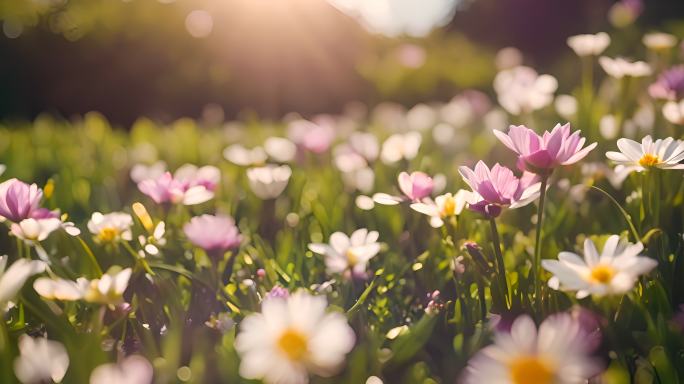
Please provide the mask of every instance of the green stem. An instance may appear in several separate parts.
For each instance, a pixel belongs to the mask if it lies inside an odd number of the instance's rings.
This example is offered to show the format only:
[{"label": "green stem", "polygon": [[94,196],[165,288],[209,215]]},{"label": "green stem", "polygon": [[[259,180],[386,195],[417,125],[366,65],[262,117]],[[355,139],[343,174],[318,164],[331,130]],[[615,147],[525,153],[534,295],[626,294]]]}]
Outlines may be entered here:
[{"label": "green stem", "polygon": [[541,251],[542,229],[543,217],[545,201],[546,189],[548,180],[548,176],[543,176],[541,181],[539,205],[538,207],[536,229],[536,237],[534,253],[534,260],[533,271],[534,275],[535,297],[538,304],[539,313],[541,313],[542,304],[541,281]]},{"label": "green stem", "polygon": [[131,254],[134,259],[135,260],[141,264],[143,268],[149,275],[154,276],[155,276],[155,274],[150,267],[146,260],[137,253],[135,251],[130,245],[128,242],[124,241],[120,242],[123,244],[125,249]]},{"label": "green stem", "polygon": [[496,262],[498,269],[499,280],[499,284],[503,293],[504,299],[506,305],[510,310],[510,305],[508,287],[504,262],[500,243],[500,239],[496,223],[494,218],[490,218],[490,224],[492,239],[494,246],[496,258]]},{"label": "green stem", "polygon": [[93,266],[97,275],[97,277],[101,277],[103,274],[102,270],[94,254],[90,248],[80,236],[76,236],[86,253]]}]

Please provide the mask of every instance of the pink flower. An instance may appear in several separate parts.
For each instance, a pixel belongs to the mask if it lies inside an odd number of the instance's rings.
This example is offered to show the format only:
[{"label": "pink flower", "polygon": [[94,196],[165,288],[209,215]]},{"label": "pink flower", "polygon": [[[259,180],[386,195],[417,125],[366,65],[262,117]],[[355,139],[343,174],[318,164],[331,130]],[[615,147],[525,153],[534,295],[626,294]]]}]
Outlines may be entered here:
[{"label": "pink flower", "polygon": [[57,217],[55,214],[44,208],[40,208],[39,206],[43,193],[35,183],[30,185],[14,178],[0,184],[0,216],[1,216],[15,223],[30,218],[40,219]]},{"label": "pink flower", "polygon": [[465,166],[459,167],[459,172],[471,189],[478,195],[476,203],[469,204],[469,208],[490,218],[499,216],[503,207],[518,208],[531,203],[539,194],[540,186],[535,175],[526,172],[521,178],[517,178],[510,169],[496,164],[490,170],[483,161],[479,161],[473,170]]},{"label": "pink flower", "polygon": [[522,170],[548,175],[553,169],[561,165],[569,165],[575,163],[585,157],[598,143],[594,143],[582,149],[586,139],[579,136],[580,130],[570,134],[570,123],[563,125],[557,124],[551,132],[545,131],[542,137],[526,126],[510,126],[508,134],[494,129],[494,133],[503,144],[518,154],[518,167]]},{"label": "pink flower", "polygon": [[323,153],[328,150],[335,137],[335,130],[326,120],[319,124],[306,120],[301,119],[291,122],[289,125],[288,133],[290,140],[307,150],[317,154]]},{"label": "pink flower", "polygon": [[412,172],[410,175],[406,172],[401,172],[398,178],[399,187],[406,197],[412,201],[418,201],[430,195],[434,187],[433,178],[422,172]]},{"label": "pink flower", "polygon": [[139,190],[157,203],[168,203],[188,205],[200,204],[209,200],[214,196],[213,190],[208,188],[204,183],[176,178],[170,172],[166,172],[157,178],[144,180],[138,183]]},{"label": "pink flower", "polygon": [[242,238],[238,230],[232,217],[221,215],[210,215],[204,214],[204,215],[193,217],[190,222],[184,225],[183,230],[185,234],[192,243],[210,253],[220,254],[230,249],[236,248],[240,245]]}]

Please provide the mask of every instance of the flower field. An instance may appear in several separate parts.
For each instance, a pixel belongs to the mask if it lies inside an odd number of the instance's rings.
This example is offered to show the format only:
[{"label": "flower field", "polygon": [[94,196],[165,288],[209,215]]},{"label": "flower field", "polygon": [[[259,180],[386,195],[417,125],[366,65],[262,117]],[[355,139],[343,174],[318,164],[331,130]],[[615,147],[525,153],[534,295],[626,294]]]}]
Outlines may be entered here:
[{"label": "flower field", "polygon": [[[684,141],[684,70],[674,48],[679,43],[673,35],[647,34],[633,53],[613,49],[608,33],[570,37],[567,50],[575,53],[576,80],[561,82],[526,65],[512,52],[501,52],[496,60],[499,70],[490,89],[461,91],[451,99],[406,108],[394,103],[351,104],[340,114],[266,120],[252,117],[230,122],[184,119],[165,125],[141,117],[128,131],[113,127],[95,111],[69,121],[43,115],[31,122],[7,122],[0,124],[0,163],[4,165],[0,187],[0,306],[4,315],[0,327],[0,382],[131,383],[447,383],[677,383],[684,378],[684,181]],[[619,57],[628,53],[639,60]]]}]

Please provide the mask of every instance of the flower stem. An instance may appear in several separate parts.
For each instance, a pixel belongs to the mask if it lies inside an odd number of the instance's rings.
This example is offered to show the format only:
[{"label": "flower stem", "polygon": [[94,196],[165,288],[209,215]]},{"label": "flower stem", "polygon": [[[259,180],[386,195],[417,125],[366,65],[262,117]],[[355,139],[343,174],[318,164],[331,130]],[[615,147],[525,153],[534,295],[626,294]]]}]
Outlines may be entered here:
[{"label": "flower stem", "polygon": [[542,229],[543,217],[545,201],[546,189],[548,180],[548,176],[543,176],[541,182],[539,204],[537,214],[536,233],[536,237],[534,253],[534,263],[533,268],[535,292],[535,298],[537,302],[539,311],[541,314],[542,304],[541,281],[541,251]]},{"label": "flower stem", "polygon": [[505,268],[502,252],[501,250],[500,239],[495,219],[490,217],[490,225],[492,237],[492,241],[494,246],[496,259],[496,263],[498,268],[499,282],[504,299],[505,304],[507,308],[510,308],[509,294]]}]

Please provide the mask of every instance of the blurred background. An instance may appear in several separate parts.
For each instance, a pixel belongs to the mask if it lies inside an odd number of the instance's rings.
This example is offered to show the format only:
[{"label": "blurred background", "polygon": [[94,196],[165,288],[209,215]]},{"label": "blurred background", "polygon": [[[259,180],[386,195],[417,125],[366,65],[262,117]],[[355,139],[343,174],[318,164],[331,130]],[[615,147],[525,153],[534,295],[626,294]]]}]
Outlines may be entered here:
[{"label": "blurred background", "polygon": [[[640,41],[640,31],[658,29],[682,35],[683,0],[621,1],[599,0],[307,0],[0,0],[0,120],[31,119],[44,112],[66,117],[97,110],[116,125],[127,126],[143,115],[165,123],[184,116],[219,121],[257,114],[269,118],[279,118],[291,111],[306,115],[340,112],[356,101],[372,106],[382,101],[394,101],[407,105],[434,100],[446,100],[464,88],[489,89],[496,70],[496,54],[502,47],[518,47],[528,64],[559,77],[574,77],[576,61],[564,41],[570,35],[622,28],[626,37],[633,28],[634,41]],[[629,38],[614,44],[630,46]]]}]

